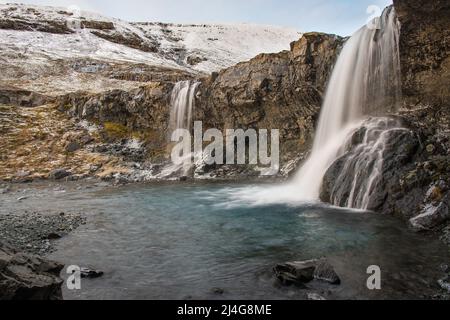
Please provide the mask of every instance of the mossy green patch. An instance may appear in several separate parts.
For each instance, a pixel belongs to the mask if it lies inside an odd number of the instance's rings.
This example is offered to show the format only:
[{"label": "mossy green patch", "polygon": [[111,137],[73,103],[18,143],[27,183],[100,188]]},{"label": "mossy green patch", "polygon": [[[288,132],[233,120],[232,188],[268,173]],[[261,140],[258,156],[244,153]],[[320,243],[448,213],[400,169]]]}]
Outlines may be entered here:
[{"label": "mossy green patch", "polygon": [[130,132],[126,126],[122,124],[113,122],[105,122],[103,125],[105,133],[110,137],[113,138],[119,139],[126,138],[130,136]]}]

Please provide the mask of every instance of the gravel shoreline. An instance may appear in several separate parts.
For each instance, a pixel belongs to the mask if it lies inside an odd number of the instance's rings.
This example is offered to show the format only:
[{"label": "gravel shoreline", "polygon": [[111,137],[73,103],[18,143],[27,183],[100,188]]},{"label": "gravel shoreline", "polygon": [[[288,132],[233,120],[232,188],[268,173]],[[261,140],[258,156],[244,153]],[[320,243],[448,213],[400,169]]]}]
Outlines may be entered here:
[{"label": "gravel shoreline", "polygon": [[51,213],[27,212],[25,213],[13,213],[0,215],[0,238],[13,247],[24,252],[44,256],[54,251],[54,241],[60,239],[80,226],[86,224],[86,217],[79,213]]}]

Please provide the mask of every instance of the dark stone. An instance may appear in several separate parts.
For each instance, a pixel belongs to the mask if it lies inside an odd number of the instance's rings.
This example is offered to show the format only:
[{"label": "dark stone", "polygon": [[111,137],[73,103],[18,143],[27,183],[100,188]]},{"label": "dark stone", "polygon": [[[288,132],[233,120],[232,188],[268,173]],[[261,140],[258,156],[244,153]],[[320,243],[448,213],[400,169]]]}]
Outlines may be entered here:
[{"label": "dark stone", "polygon": [[223,295],[225,291],[224,289],[220,288],[213,288],[212,291],[214,294],[219,295]]},{"label": "dark stone", "polygon": [[285,285],[298,284],[302,284],[310,282],[314,279],[314,272],[317,264],[317,260],[308,260],[310,261],[290,262],[276,265],[273,271],[274,271],[275,275],[280,282]]},{"label": "dark stone", "polygon": [[328,282],[331,284],[337,285],[341,283],[341,281],[334,269],[327,261],[323,260],[317,264],[316,268],[314,272],[314,278],[318,280],[322,280],[323,281]]},{"label": "dark stone", "polygon": [[84,278],[89,278],[93,279],[94,278],[98,278],[104,275],[104,272],[99,270],[95,270],[84,267],[80,269],[81,273],[81,277]]},{"label": "dark stone", "polygon": [[48,234],[48,235],[44,237],[44,239],[53,240],[61,239],[63,237],[60,234],[56,233],[52,233]]},{"label": "dark stone", "polygon": [[81,145],[77,142],[75,141],[71,141],[73,142],[69,142],[66,147],[66,151],[70,153],[77,151],[80,149],[81,149]]},{"label": "dark stone", "polygon": [[72,174],[68,171],[64,169],[56,169],[49,173],[49,179],[58,180],[65,178],[71,175]]},{"label": "dark stone", "polygon": [[277,265],[274,269],[275,276],[284,285],[298,285],[302,286],[307,283],[315,279],[321,281],[325,281],[331,284],[340,284],[340,279],[334,270],[334,268],[324,259],[320,259],[316,260],[309,260],[305,261],[289,262]]},{"label": "dark stone", "polygon": [[62,300],[62,295],[61,286],[63,282],[59,275],[64,265],[32,255],[20,253],[5,244],[0,243],[0,300]]}]

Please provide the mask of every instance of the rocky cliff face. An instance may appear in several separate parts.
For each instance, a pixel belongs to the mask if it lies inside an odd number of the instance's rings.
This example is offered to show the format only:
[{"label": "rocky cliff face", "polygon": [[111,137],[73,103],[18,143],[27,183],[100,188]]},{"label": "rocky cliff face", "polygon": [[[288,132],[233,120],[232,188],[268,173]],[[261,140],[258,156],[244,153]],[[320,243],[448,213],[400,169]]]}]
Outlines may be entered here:
[{"label": "rocky cliff face", "polygon": [[[202,83],[196,95],[194,119],[203,121],[203,129],[214,128],[222,130],[230,128],[281,129],[280,139],[283,165],[299,158],[307,152],[313,133],[328,78],[343,41],[340,37],[316,33],[304,34],[300,40],[291,44],[291,50],[275,54],[262,54],[251,60],[213,74],[209,77],[200,79]],[[119,90],[112,90],[97,94],[77,92],[57,98],[58,109],[75,119],[86,120],[103,128],[102,137],[109,145],[95,149],[114,155],[120,154],[126,161],[137,162],[144,165],[164,163],[170,156],[170,146],[168,142],[171,92],[175,81],[171,78],[163,77],[158,81],[148,82],[135,89]],[[140,144],[139,155],[121,150],[117,146],[131,139],[137,139]],[[239,176],[245,168],[229,173],[233,176]],[[191,75],[186,74],[184,79],[193,79]]]},{"label": "rocky cliff face", "polygon": [[420,0],[394,0],[394,5],[401,24],[401,34],[400,45],[403,80],[403,93],[407,105],[426,104],[448,105],[450,100],[450,18],[450,3],[445,0],[426,1]]},{"label": "rocky cliff face", "polygon": [[240,63],[211,76],[202,82],[196,109],[196,119],[203,121],[204,129],[213,128],[224,129],[247,128],[264,129],[280,129],[280,138],[282,158],[284,163],[307,151],[311,141],[328,78],[344,40],[337,36],[315,33],[308,33],[303,35],[301,39],[291,44],[291,50],[275,54],[262,54],[247,62]]}]

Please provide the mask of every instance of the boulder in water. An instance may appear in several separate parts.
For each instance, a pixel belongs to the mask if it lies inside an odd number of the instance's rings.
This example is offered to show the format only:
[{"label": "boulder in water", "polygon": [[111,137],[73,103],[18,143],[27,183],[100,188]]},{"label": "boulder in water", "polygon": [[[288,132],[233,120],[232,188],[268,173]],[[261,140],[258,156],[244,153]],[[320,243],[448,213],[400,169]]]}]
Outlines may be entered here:
[{"label": "boulder in water", "polygon": [[340,284],[340,279],[332,266],[324,259],[320,259],[316,260],[310,260],[304,261],[288,262],[275,266],[274,271],[275,274],[282,284],[287,285],[295,284],[296,285],[301,285],[310,282],[314,279],[327,282],[331,284]]},{"label": "boulder in water", "polygon": [[315,269],[314,274],[314,278],[318,280],[322,280],[331,284],[339,285],[341,281],[339,277],[335,271],[332,265],[331,265],[325,260],[320,260]]},{"label": "boulder in water", "polygon": [[92,279],[102,277],[104,273],[103,271],[91,269],[86,267],[82,267],[80,271],[81,271],[81,277],[84,278],[88,278]]}]

